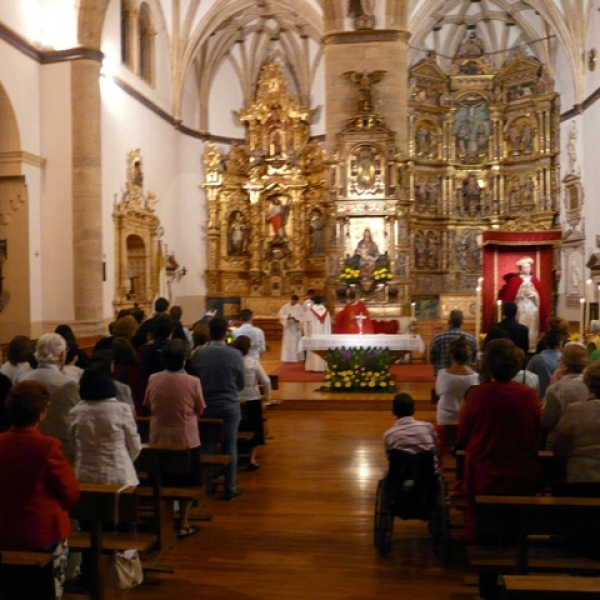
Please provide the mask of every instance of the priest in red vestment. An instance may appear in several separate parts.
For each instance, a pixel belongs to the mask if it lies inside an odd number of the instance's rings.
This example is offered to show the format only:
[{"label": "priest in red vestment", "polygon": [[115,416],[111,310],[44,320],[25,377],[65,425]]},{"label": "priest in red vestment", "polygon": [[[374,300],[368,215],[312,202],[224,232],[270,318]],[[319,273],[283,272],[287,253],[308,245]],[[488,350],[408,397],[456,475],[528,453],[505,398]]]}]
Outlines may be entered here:
[{"label": "priest in red vestment", "polygon": [[337,334],[359,334],[361,330],[360,328],[359,321],[362,321],[362,334],[374,334],[374,327],[369,314],[366,304],[362,301],[356,299],[356,295],[354,291],[350,291],[348,297],[348,302],[342,311],[335,316],[335,320],[333,332]]}]

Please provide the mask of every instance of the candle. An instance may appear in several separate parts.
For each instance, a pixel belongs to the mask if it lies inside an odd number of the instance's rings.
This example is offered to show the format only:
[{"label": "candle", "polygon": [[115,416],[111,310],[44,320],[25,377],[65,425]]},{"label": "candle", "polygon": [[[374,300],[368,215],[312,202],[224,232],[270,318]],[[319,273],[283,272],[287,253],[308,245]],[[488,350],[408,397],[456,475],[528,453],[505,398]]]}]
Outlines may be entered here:
[{"label": "candle", "polygon": [[411,304],[411,318],[414,319],[416,318],[416,304],[417,303],[413,302]]},{"label": "candle", "polygon": [[497,300],[497,322],[499,322],[501,321],[502,309],[502,302],[501,300]]},{"label": "candle", "polygon": [[478,286],[476,289],[476,295],[475,318],[475,338],[477,346],[479,346],[479,341],[481,321],[481,287]]},{"label": "candle", "polygon": [[584,317],[585,298],[580,298],[580,327],[579,331],[580,339],[583,343]]},{"label": "candle", "polygon": [[586,282],[586,293],[585,302],[584,325],[584,331],[586,330],[589,322],[590,316],[590,312],[592,297],[592,280],[588,279]]}]

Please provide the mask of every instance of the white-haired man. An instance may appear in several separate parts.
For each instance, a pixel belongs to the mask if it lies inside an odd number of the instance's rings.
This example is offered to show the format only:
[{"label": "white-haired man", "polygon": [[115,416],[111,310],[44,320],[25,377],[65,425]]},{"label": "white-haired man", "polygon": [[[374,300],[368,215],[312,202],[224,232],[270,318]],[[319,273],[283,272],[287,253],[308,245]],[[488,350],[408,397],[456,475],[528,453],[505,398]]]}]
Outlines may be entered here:
[{"label": "white-haired man", "polygon": [[58,438],[62,442],[64,454],[72,465],[74,458],[74,448],[70,447],[68,430],[69,426],[69,414],[72,407],[80,401],[78,385],[60,370],[65,363],[67,344],[63,337],[54,333],[48,333],[41,336],[37,342],[35,356],[38,361],[38,367],[20,377],[18,381],[36,381],[45,385],[50,393],[50,403],[48,407],[46,417],[39,425],[39,429],[43,434]]}]

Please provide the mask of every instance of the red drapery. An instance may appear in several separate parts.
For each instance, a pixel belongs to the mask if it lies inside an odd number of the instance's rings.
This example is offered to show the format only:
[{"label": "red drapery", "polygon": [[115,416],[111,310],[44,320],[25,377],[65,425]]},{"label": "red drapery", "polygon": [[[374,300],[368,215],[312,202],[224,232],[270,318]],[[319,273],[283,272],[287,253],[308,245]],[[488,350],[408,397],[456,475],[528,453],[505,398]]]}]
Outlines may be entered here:
[{"label": "red drapery", "polygon": [[545,318],[550,314],[553,286],[553,250],[560,242],[562,233],[558,230],[538,232],[516,232],[488,231],[483,234],[483,253],[482,260],[483,268],[482,311],[482,331],[486,332],[496,320],[497,308],[496,301],[502,298],[504,287],[512,276],[519,272],[516,262],[524,256],[530,256],[534,261],[532,273],[540,282],[541,293],[540,293],[542,321],[539,328],[544,331],[546,327]]}]

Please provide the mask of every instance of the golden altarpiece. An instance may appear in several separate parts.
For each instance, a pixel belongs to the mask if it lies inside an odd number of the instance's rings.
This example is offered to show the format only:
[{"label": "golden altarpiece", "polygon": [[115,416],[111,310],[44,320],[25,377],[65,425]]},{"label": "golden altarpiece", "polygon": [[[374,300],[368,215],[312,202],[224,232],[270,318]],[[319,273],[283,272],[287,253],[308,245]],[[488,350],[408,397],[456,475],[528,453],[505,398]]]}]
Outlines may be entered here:
[{"label": "golden altarpiece", "polygon": [[[246,126],[245,145],[233,145],[225,156],[209,141],[204,157],[208,211],[208,296],[241,296],[250,307],[273,315],[283,296],[313,288],[327,295],[330,305],[343,303],[350,285],[368,302],[374,316],[409,316],[411,302],[417,302],[420,318],[445,318],[452,307],[462,308],[467,318],[474,318],[474,292],[482,272],[482,233],[496,230],[524,235],[556,229],[559,209],[559,100],[544,66],[523,48],[513,51],[503,66],[494,66],[478,37],[470,31],[452,61],[438,61],[432,52],[409,69],[408,148],[397,148],[394,132],[388,129],[376,93],[376,85],[386,74],[382,71],[345,73],[357,90],[356,110],[337,137],[336,153],[328,159],[309,135],[311,112],[289,93],[281,67],[271,62],[262,67],[255,103],[237,115]],[[352,278],[342,278],[348,268]]]},{"label": "golden altarpiece", "polygon": [[222,155],[213,142],[208,142],[203,158],[208,212],[208,243],[207,296],[244,298],[244,304],[260,314],[277,314],[285,296],[304,293],[308,289],[324,290],[325,262],[329,240],[327,225],[330,203],[326,190],[326,166],[323,152],[317,142],[309,140],[310,122],[314,112],[298,102],[296,95],[288,92],[286,79],[280,64],[268,61],[261,69],[254,103],[236,115],[246,128],[245,145],[233,143],[228,154]]},{"label": "golden altarpiece", "polygon": [[153,303],[157,293],[158,251],[158,240],[160,232],[160,222],[155,213],[156,196],[151,192],[144,193],[143,180],[143,164],[139,149],[134,149],[127,154],[127,175],[126,190],[119,201],[115,195],[113,218],[115,227],[116,293],[113,303],[116,313],[121,309],[129,309],[137,305],[148,314],[153,310]]},{"label": "golden altarpiece", "polygon": [[559,98],[544,66],[536,59],[526,54],[526,46],[513,50],[504,65],[496,69],[477,35],[470,31],[459,47],[456,57],[442,69],[433,52],[411,67],[409,75],[409,155],[398,164],[398,184],[410,206],[408,233],[410,240],[411,295],[430,299],[430,315],[446,317],[451,308],[461,307],[469,318],[474,318],[474,292],[482,272],[481,237],[484,231],[497,230],[522,234],[556,229],[559,209]]}]

